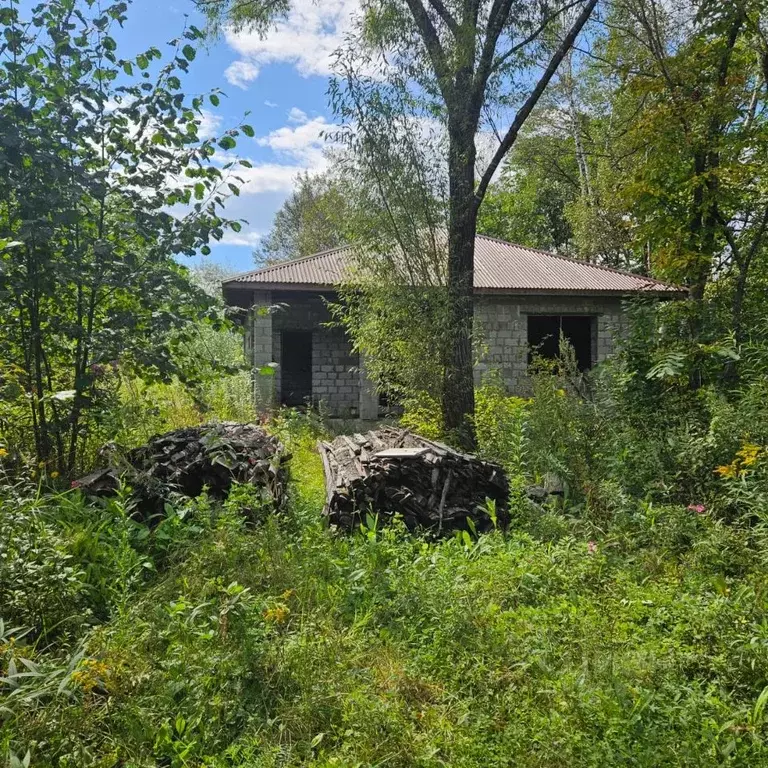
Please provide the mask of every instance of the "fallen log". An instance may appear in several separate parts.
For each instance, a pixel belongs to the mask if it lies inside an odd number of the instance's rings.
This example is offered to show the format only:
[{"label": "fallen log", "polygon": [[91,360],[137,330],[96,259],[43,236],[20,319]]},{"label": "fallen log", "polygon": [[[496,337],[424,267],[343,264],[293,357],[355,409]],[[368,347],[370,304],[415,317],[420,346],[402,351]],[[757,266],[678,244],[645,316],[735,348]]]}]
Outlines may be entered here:
[{"label": "fallen log", "polygon": [[[409,529],[426,528],[438,534],[470,527],[469,519],[476,530],[486,531],[497,525],[504,528],[508,523],[509,485],[501,466],[455,450],[402,429],[387,427],[377,431],[338,437],[331,442],[321,441],[318,446],[323,462],[326,490],[324,513],[332,524],[344,530],[351,530],[366,520],[367,515],[378,516],[379,522],[388,522],[398,514]],[[489,512],[495,506],[495,522]]]},{"label": "fallen log", "polygon": [[137,517],[147,521],[163,511],[165,503],[173,492],[195,498],[206,488],[213,498],[224,499],[234,483],[246,483],[263,489],[275,508],[279,508],[283,501],[286,478],[285,464],[289,458],[279,440],[257,425],[223,422],[176,430],[151,438],[146,445],[134,449],[121,456],[114,453],[110,466],[98,470],[74,482],[73,486],[90,495],[105,496],[115,494],[122,480],[132,488]]}]

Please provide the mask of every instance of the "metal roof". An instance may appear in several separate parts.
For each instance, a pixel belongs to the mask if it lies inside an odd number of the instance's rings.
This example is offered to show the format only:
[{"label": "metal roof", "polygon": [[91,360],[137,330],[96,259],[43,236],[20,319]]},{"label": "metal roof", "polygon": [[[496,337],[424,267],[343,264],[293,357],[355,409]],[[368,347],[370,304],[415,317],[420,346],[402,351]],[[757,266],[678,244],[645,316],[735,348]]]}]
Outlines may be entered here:
[{"label": "metal roof", "polygon": [[[655,294],[678,295],[685,293],[683,288],[636,274],[569,258],[552,253],[509,243],[482,235],[476,235],[474,285],[476,291],[482,293],[599,293],[622,294],[640,292]],[[244,289],[251,287],[278,290],[308,290],[331,289],[343,281],[353,261],[353,249],[348,246],[323,252],[307,257],[276,264],[232,277],[223,283],[225,291]]]}]

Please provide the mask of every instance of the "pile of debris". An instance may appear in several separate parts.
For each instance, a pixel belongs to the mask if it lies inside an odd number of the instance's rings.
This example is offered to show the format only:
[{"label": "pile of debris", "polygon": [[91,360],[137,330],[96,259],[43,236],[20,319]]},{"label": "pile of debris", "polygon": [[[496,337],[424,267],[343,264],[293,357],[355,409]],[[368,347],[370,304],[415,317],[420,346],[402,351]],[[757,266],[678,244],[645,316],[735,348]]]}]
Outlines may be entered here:
[{"label": "pile of debris", "polygon": [[455,451],[449,447],[400,429],[390,427],[364,434],[337,437],[332,443],[320,442],[319,448],[323,461],[326,485],[326,502],[324,513],[334,525],[349,531],[364,521],[367,515],[378,515],[380,523],[400,514],[409,529],[428,528],[438,534],[467,527],[470,519],[478,531],[486,531],[494,526],[491,511],[495,505],[495,524],[504,528],[508,523],[509,485],[501,466]]},{"label": "pile of debris", "polygon": [[221,499],[227,496],[233,483],[245,483],[262,488],[277,508],[282,504],[286,480],[285,464],[289,458],[279,440],[255,424],[224,422],[176,430],[151,438],[147,444],[121,455],[113,451],[110,466],[96,471],[72,484],[84,492],[96,496],[112,495],[117,491],[121,479],[132,487],[137,516],[147,521],[161,512],[171,493],[178,493],[191,497],[199,496],[205,486],[212,497]]}]

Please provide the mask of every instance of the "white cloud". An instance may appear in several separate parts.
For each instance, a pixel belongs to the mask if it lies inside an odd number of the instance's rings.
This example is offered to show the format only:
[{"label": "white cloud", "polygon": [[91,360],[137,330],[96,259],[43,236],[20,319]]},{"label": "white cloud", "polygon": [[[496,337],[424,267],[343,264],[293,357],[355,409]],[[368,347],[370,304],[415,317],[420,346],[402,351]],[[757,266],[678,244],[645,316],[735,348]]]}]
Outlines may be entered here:
[{"label": "white cloud", "polygon": [[289,193],[293,187],[296,176],[304,168],[300,166],[275,163],[265,163],[259,165],[255,165],[251,168],[238,168],[236,175],[243,179],[243,185],[241,189],[241,195],[255,195],[273,192]]},{"label": "white cloud", "polygon": [[264,100],[264,105],[270,108],[274,108],[278,106],[278,104],[269,100]]},{"label": "white cloud", "polygon": [[[233,169],[232,174],[243,181],[231,180],[240,186],[240,195],[229,197],[226,202],[225,214],[227,218],[243,220],[242,228],[239,233],[227,232],[220,244],[254,248],[259,240],[271,227],[274,214],[288,195],[293,191],[297,176],[302,172],[318,173],[325,169],[328,163],[324,150],[331,146],[322,136],[323,131],[334,128],[323,116],[310,119],[300,110],[290,110],[288,118],[291,122],[255,140],[257,145],[271,151],[264,162],[249,158],[253,164],[252,168],[238,167]],[[212,158],[214,164],[221,167],[235,159],[235,155],[229,152],[217,151]]]},{"label": "white cloud", "polygon": [[300,124],[307,123],[309,119],[306,113],[302,110],[296,107],[292,107],[288,115],[288,121],[294,123],[298,123]]},{"label": "white cloud", "polygon": [[245,90],[250,82],[256,79],[259,73],[259,67],[251,61],[241,60],[234,61],[226,70],[224,74],[227,81],[232,85]]},{"label": "white cloud", "polygon": [[231,230],[226,230],[220,241],[213,241],[209,244],[213,247],[217,245],[223,245],[246,246],[252,248],[256,246],[263,236],[263,234],[255,231],[251,232],[242,231],[238,234]]},{"label": "white cloud", "polygon": [[211,112],[209,110],[203,109],[199,117],[200,123],[198,130],[198,134],[199,138],[204,139],[210,138],[216,135],[218,132],[222,122],[222,117]]},{"label": "white cloud", "polygon": [[334,127],[322,117],[317,117],[300,124],[292,126],[285,126],[271,132],[266,136],[257,139],[257,143],[261,146],[268,147],[277,153],[291,159],[305,168],[312,169],[319,169],[326,165],[324,154],[329,145],[322,136],[323,132]]},{"label": "white cloud", "polygon": [[226,41],[243,58],[242,63],[252,63],[258,72],[259,67],[270,63],[281,62],[293,63],[301,75],[330,75],[333,54],[343,43],[345,34],[352,28],[352,16],[361,9],[359,0],[294,0],[289,15],[263,38],[258,33],[226,31]]}]

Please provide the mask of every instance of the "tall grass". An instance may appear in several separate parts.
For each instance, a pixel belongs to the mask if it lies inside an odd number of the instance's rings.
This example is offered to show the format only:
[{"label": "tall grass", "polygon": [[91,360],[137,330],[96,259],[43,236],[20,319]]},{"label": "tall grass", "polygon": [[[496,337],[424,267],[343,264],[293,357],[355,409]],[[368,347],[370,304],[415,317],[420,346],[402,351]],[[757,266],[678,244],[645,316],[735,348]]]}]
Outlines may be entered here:
[{"label": "tall grass", "polygon": [[[674,766],[768,765],[764,690],[768,684],[768,640],[764,619],[768,589],[767,554],[754,528],[733,526],[683,507],[624,500],[608,523],[542,511],[560,520],[555,535],[543,519],[519,520],[517,530],[431,543],[396,527],[342,537],[329,530],[319,515],[324,495],[321,467],[312,447],[319,434],[315,424],[289,413],[275,425],[293,453],[290,508],[249,528],[237,511],[250,502],[245,488],[220,507],[202,499],[178,511],[165,540],[133,541],[132,546],[155,563],[125,603],[89,635],[62,692],[50,690],[4,721],[4,744],[21,756],[30,747],[35,766],[167,765],[172,766],[509,766]],[[83,570],[83,556],[68,549],[72,569]],[[4,649],[6,660],[21,648]]]}]

